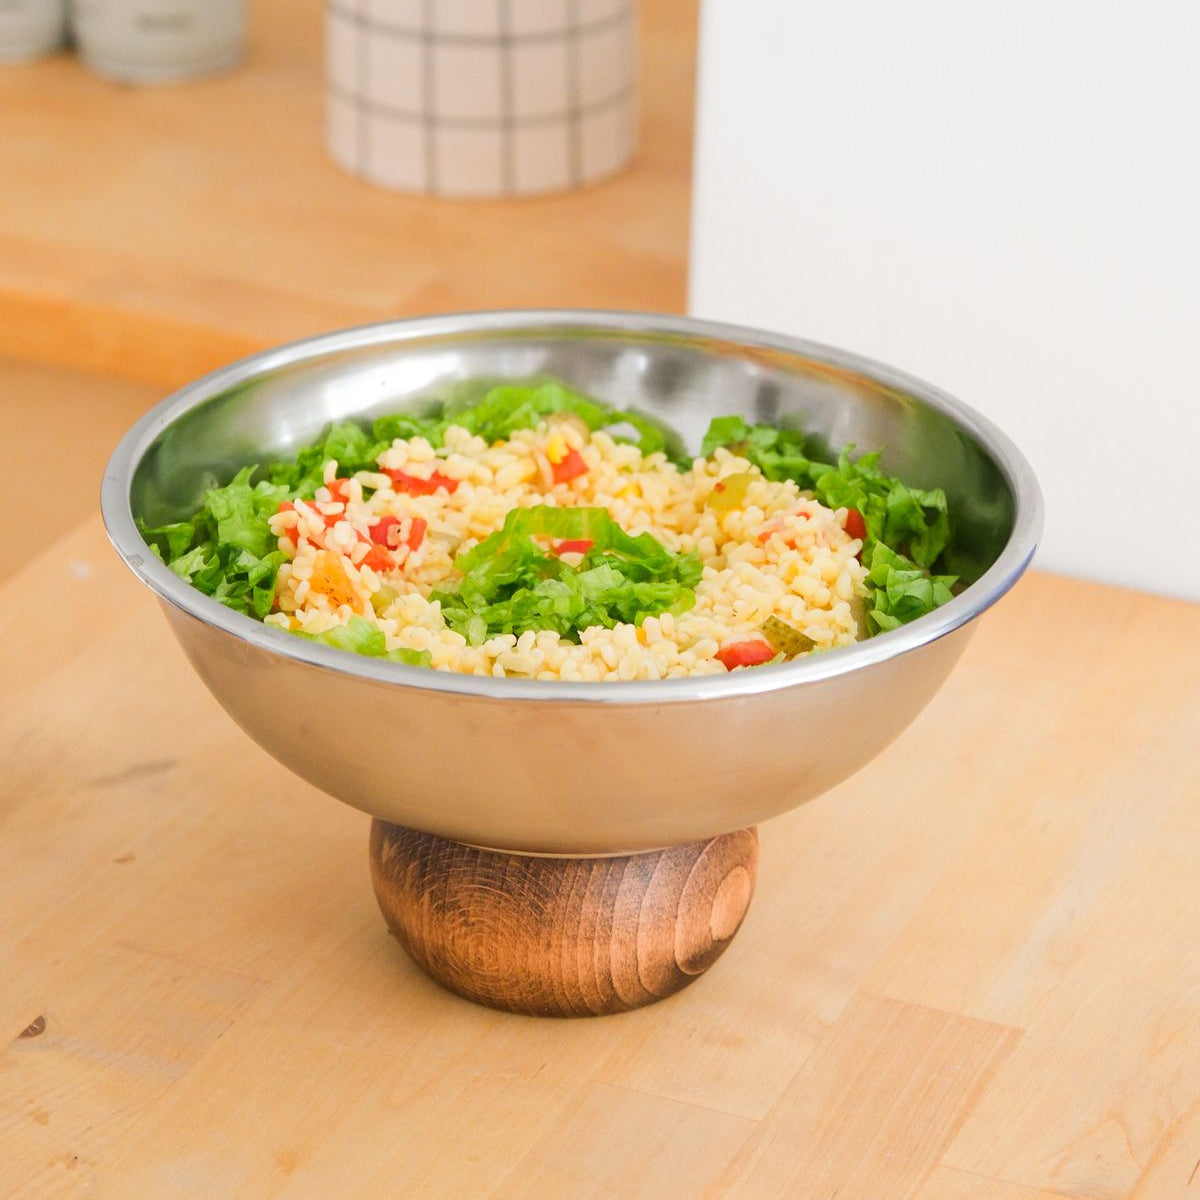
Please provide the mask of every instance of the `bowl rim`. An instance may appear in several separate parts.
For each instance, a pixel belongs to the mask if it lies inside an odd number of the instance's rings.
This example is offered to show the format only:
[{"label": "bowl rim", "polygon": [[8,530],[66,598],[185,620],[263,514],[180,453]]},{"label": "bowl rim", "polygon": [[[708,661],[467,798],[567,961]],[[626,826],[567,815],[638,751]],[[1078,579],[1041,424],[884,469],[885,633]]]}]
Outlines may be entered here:
[{"label": "bowl rim", "polygon": [[[336,674],[387,685],[510,702],[556,700],[588,704],[647,705],[744,697],[823,681],[899,657],[961,629],[1002,597],[1018,580],[1033,559],[1044,521],[1041,491],[1029,462],[1007,435],[986,417],[932,384],[868,357],[797,337],[729,323],[651,313],[584,309],[507,309],[449,313],[375,322],[297,340],[235,360],[171,393],[140,418],[119,441],[104,471],[100,505],[109,540],[128,567],[161,601],[260,650]],[[340,352],[385,344],[456,335],[509,333],[525,329],[546,333],[558,328],[707,339],[752,349],[784,351],[865,376],[886,387],[912,394],[974,437],[994,460],[1014,496],[1014,524],[1002,552],[984,574],[950,602],[913,622],[848,646],[757,671],[654,680],[581,682],[485,677],[411,666],[353,654],[295,637],[220,604],[171,572],[142,539],[131,511],[130,490],[135,470],[154,441],[180,417],[215,396],[262,373]]]}]

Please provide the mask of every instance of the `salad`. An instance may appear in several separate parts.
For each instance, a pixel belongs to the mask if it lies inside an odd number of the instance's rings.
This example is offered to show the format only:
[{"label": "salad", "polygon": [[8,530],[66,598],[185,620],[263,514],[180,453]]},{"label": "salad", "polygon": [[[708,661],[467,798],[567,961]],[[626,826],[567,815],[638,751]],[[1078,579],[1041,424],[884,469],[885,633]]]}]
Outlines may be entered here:
[{"label": "salad", "polygon": [[487,675],[569,679],[650,679],[757,667],[844,645],[915,620],[952,598],[957,580],[941,568],[953,530],[944,492],[911,486],[881,470],[879,452],[821,455],[804,432],[727,416],[713,420],[696,456],[685,455],[672,432],[634,411],[618,409],[551,380],[491,387],[475,402],[333,425],[292,460],[243,467],[228,483],[208,489],[201,507],[186,520],[139,529],[149,546],[180,578],[228,607],[289,633],[355,652],[409,664]]}]

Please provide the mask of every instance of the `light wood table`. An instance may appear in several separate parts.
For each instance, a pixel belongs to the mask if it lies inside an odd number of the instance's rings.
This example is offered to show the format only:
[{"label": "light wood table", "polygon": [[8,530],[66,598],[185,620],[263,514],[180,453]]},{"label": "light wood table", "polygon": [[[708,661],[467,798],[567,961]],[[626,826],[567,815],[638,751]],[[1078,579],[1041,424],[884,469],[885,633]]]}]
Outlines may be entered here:
[{"label": "light wood table", "polygon": [[679,311],[683,306],[691,162],[696,0],[648,0],[642,5],[641,148],[634,168],[610,181],[569,194],[492,203],[423,198],[386,192],[339,170],[324,151],[321,5],[314,0],[252,0],[250,53],[246,67],[228,75],[167,87],[134,89],[96,78],[71,56],[0,70],[0,354],[123,376],[170,388],[249,351],[312,333],[397,316],[458,309],[556,306]]},{"label": "light wood table", "polygon": [[678,997],[622,1017],[565,1023],[496,1014],[438,990],[386,936],[365,869],[367,819],[291,777],[233,727],[188,668],[151,599],[121,567],[81,496],[41,490],[35,466],[63,427],[78,435],[73,470],[98,471],[113,430],[159,392],[243,351],[338,324],[424,310],[524,303],[682,307],[693,5],[646,4],[646,153],[635,172],[584,194],[512,205],[447,205],[377,192],[335,171],[321,151],[318,5],[257,3],[252,65],[229,78],[148,93],[100,83],[68,59],[0,72],[0,144],[8,170],[0,199],[0,353],[49,366],[0,365],[6,407],[35,396],[44,424],[23,417],[6,507],[44,521],[26,541],[4,526],[9,575],[0,592],[0,1197],[239,1198],[777,1197],[852,1200],[1186,1200],[1200,1189],[1200,607],[1034,573],[988,616],[946,688],[906,734],[856,778],[763,828],[759,890],[743,929],[715,969]]},{"label": "light wood table", "polygon": [[760,886],[743,929],[714,970],[677,997],[621,1017],[566,1021],[506,1016],[438,990],[386,935],[365,870],[368,819],[294,779],[237,731],[191,672],[152,600],[114,558],[95,517],[0,589],[3,793],[0,842],[0,1196],[150,1197],[770,1197],[1184,1200],[1195,1188],[1200,1126],[1200,607],[1034,573],[985,618],[952,680],[907,733],[856,778],[763,829]]},{"label": "light wood table", "polygon": [[[95,512],[105,463],[122,434],[161,394],[160,389],[119,378],[0,358],[0,404],[7,455],[6,480],[10,502],[0,506],[0,583],[30,563],[41,548],[49,546]],[[47,472],[54,470],[54,484],[49,486]]]}]

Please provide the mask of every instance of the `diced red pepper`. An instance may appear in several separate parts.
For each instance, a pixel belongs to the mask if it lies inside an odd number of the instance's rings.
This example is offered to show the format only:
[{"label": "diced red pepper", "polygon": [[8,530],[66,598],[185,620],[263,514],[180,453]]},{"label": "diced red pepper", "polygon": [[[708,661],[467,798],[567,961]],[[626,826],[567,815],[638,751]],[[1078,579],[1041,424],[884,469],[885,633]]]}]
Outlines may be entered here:
[{"label": "diced red pepper", "polygon": [[448,493],[454,493],[460,482],[434,470],[428,479],[418,478],[398,469],[385,469],[384,473],[392,480],[394,491],[412,495],[429,495],[444,487]]},{"label": "diced red pepper", "polygon": [[330,493],[333,500],[346,503],[350,500],[349,489],[350,480],[338,478],[333,480],[325,485]]},{"label": "diced red pepper", "polygon": [[395,563],[391,553],[382,545],[373,545],[358,565],[368,567],[376,571],[385,571],[394,567]]},{"label": "diced red pepper", "polygon": [[730,671],[738,667],[758,665],[769,661],[776,656],[776,652],[766,641],[754,639],[733,643],[724,647],[716,654],[716,658]]},{"label": "diced red pepper", "polygon": [[405,544],[411,551],[417,550],[424,541],[428,524],[424,518],[414,517],[409,520],[409,530],[407,536],[401,539],[398,532],[403,519],[398,516],[389,514],[383,516],[368,528],[369,537],[374,546],[363,561],[374,568],[393,565],[390,557],[380,558],[375,549],[394,550]]},{"label": "diced red pepper", "polygon": [[394,547],[396,543],[391,533],[400,525],[400,517],[393,515],[385,515],[378,521],[369,526],[368,531],[371,542],[377,545],[385,547]]},{"label": "diced red pepper", "polygon": [[849,537],[860,540],[866,539],[867,529],[863,515],[856,509],[851,508],[847,510],[844,526],[846,532]]},{"label": "diced red pepper", "polygon": [[411,551],[416,551],[424,541],[428,523],[425,519],[414,516],[411,520],[410,530],[406,542]]},{"label": "diced red pepper", "polygon": [[585,554],[594,546],[594,541],[590,539],[568,539],[558,542],[554,547],[554,552],[558,555],[569,553]]},{"label": "diced red pepper", "polygon": [[398,530],[403,519],[389,513],[367,528],[367,533],[376,546],[385,546],[394,550],[398,546],[408,546],[409,550],[416,550],[425,539],[425,531],[431,525],[422,517],[410,517],[408,524],[408,537],[402,539]]},{"label": "diced red pepper", "polygon": [[578,449],[572,448],[559,462],[551,464],[552,478],[554,483],[563,483],[586,473],[588,469],[586,464]]}]

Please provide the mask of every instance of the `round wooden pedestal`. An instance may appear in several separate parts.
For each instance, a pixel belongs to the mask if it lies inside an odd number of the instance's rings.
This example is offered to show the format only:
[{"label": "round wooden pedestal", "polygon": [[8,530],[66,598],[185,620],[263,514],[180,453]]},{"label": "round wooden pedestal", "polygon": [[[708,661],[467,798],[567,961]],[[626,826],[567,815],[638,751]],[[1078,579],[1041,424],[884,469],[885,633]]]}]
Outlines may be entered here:
[{"label": "round wooden pedestal", "polygon": [[370,858],[375,893],[390,930],[421,968],[445,987],[475,1001],[512,1012],[550,1016],[608,1015],[653,1003],[685,987],[719,957],[739,927],[753,894],[757,857],[757,834],[754,828],[657,851],[605,858],[539,857],[485,850],[375,820],[371,829]]}]

